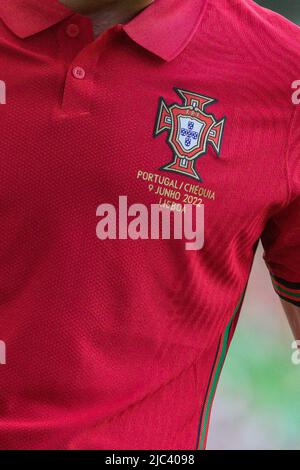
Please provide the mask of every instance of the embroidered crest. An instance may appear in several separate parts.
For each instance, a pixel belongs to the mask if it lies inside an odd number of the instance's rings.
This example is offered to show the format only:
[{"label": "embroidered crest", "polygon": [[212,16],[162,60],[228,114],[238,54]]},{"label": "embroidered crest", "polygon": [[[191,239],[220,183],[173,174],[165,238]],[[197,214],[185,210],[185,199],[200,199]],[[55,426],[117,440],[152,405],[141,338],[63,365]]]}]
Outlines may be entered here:
[{"label": "embroidered crest", "polygon": [[182,99],[182,104],[173,104],[168,106],[162,97],[160,100],[158,114],[156,122],[154,135],[157,136],[166,131],[168,135],[167,141],[173,152],[174,160],[170,163],[160,168],[160,170],[171,171],[176,173],[180,173],[193,178],[201,182],[202,180],[195,167],[196,160],[207,153],[209,144],[213,146],[219,157],[223,134],[224,126],[226,118],[217,121],[213,115],[205,112],[206,107],[216,102],[214,99],[195,93],[175,88],[175,90]]}]

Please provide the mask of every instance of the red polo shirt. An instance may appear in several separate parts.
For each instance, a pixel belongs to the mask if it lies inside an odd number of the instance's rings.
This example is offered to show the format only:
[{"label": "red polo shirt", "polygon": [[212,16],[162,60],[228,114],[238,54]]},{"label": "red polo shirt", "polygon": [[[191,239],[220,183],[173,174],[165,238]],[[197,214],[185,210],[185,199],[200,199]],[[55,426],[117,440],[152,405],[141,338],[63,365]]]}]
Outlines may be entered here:
[{"label": "red polo shirt", "polygon": [[[263,237],[268,262],[278,294],[299,305],[300,279],[300,178],[299,155],[300,124],[298,107],[291,102],[292,82],[300,78],[299,29],[278,15],[264,9],[249,0],[157,0],[127,24],[113,27],[94,42],[90,20],[65,8],[56,0],[7,0],[0,5],[0,80],[5,84],[6,104],[0,104],[0,218],[0,339],[6,343],[6,365],[0,365],[0,448],[7,449],[204,449],[214,392],[238,316],[258,240]],[[102,203],[117,204],[120,195],[128,196],[128,203],[165,204],[201,203],[205,205],[205,245],[201,251],[187,251],[182,240],[98,240],[96,208]]]}]

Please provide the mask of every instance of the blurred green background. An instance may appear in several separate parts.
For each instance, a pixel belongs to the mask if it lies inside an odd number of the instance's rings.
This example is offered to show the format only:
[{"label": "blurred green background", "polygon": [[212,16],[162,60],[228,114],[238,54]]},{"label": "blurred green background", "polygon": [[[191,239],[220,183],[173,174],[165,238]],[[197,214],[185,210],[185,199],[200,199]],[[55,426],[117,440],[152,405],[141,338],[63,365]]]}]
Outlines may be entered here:
[{"label": "blurred green background", "polygon": [[[291,346],[293,339],[279,301],[273,290],[267,270],[262,260],[262,248],[259,247],[252,273],[246,298],[240,320],[221,377],[214,404],[208,441],[208,449],[273,449],[277,450],[294,449],[300,450],[300,365],[294,365],[291,360],[292,350]],[[257,3],[280,13],[300,25],[300,0],[258,0]]]}]

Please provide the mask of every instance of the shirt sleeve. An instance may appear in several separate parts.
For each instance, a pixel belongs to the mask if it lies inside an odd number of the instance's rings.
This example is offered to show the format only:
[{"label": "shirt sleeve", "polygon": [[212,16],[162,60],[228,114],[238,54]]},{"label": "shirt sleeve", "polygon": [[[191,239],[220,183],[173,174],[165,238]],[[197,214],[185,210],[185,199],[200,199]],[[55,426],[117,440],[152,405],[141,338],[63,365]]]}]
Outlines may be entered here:
[{"label": "shirt sleeve", "polygon": [[300,307],[300,117],[299,119],[300,110],[297,109],[294,114],[288,149],[288,159],[287,166],[290,191],[289,200],[284,208],[275,216],[270,219],[262,235],[262,241],[265,251],[264,258],[270,272],[274,288],[277,294],[286,301]]}]

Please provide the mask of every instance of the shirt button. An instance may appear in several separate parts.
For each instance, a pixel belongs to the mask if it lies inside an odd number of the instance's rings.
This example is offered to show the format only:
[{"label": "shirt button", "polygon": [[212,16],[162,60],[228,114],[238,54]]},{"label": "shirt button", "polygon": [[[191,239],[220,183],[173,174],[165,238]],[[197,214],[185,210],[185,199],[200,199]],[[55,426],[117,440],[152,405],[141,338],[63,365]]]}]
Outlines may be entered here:
[{"label": "shirt button", "polygon": [[72,73],[74,78],[79,79],[81,80],[85,78],[86,73],[84,69],[82,67],[78,66],[77,66],[73,68]]},{"label": "shirt button", "polygon": [[79,26],[76,24],[69,24],[67,27],[66,32],[69,37],[74,38],[78,37],[78,36],[80,32]]}]

